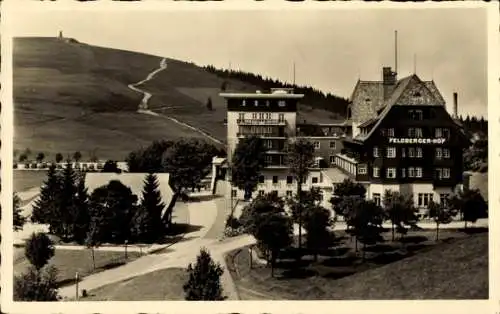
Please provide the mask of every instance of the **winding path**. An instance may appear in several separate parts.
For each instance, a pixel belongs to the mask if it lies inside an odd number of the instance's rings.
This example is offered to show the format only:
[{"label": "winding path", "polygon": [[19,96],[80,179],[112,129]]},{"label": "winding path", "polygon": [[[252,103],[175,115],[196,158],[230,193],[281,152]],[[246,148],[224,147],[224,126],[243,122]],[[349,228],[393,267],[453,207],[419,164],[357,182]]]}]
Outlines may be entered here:
[{"label": "winding path", "polygon": [[[212,136],[206,132],[200,129],[181,121],[163,114],[161,115],[157,113],[150,110],[148,104],[149,101],[153,94],[137,87],[153,79],[155,75],[167,68],[167,62],[165,58],[163,58],[160,63],[160,67],[148,74],[146,78],[136,83],[127,85],[129,88],[136,92],[141,93],[144,95],[138,107],[137,113],[147,114],[155,116],[160,116],[165,118],[177,124],[190,129],[201,134],[207,138],[219,144],[223,145],[224,143],[218,139]],[[163,107],[166,108],[176,108],[174,107]]]}]

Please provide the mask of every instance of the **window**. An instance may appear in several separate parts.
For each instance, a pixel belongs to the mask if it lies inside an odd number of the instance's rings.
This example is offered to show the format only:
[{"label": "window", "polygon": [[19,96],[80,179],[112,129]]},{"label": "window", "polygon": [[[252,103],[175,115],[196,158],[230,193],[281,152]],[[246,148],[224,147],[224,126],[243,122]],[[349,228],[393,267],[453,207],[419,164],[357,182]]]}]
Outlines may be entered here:
[{"label": "window", "polygon": [[422,158],[422,147],[416,147],[416,157],[418,158]]},{"label": "window", "polygon": [[273,184],[277,184],[278,182],[278,176],[273,176],[272,178],[272,182]]},{"label": "window", "polygon": [[334,141],[330,141],[329,145],[331,149],[335,149],[336,147],[336,142]]},{"label": "window", "polygon": [[233,198],[236,197],[237,197],[237,190],[236,189],[232,189],[231,194]]},{"label": "window", "polygon": [[293,182],[293,176],[287,176],[286,181],[287,184],[292,184]]},{"label": "window", "polygon": [[388,129],[387,130],[387,136],[392,137],[394,137],[395,132],[394,128],[390,128]]},{"label": "window", "polygon": [[416,167],[415,170],[415,177],[418,178],[422,178],[423,173],[422,172],[422,168],[420,167]]},{"label": "window", "polygon": [[260,176],[259,177],[259,183],[264,183],[265,179],[266,178],[262,175]]},{"label": "window", "polygon": [[287,190],[286,192],[286,196],[289,198],[293,197],[291,196],[293,195],[291,190]]},{"label": "window", "polygon": [[416,156],[415,149],[414,147],[409,147],[408,150],[408,155],[410,158],[414,158]]},{"label": "window", "polygon": [[243,113],[239,113],[239,120],[244,120],[245,118],[245,114]]},{"label": "window", "polygon": [[443,149],[441,148],[436,148],[436,153],[435,155],[437,159],[441,159],[443,155]]},{"label": "window", "polygon": [[286,104],[287,103],[283,100],[281,100],[278,102],[278,106],[280,107],[284,107]]},{"label": "window", "polygon": [[450,136],[450,130],[447,128],[436,128],[435,131],[435,137],[438,138],[444,138],[448,139]]},{"label": "window", "polygon": [[449,159],[450,157],[450,150],[447,148],[443,148],[443,156],[445,159]]},{"label": "window", "polygon": [[258,100],[254,100],[254,106],[258,106],[259,102]]},{"label": "window", "polygon": [[258,196],[264,196],[265,195],[265,191],[263,190],[259,190],[258,194],[260,195]]},{"label": "window", "polygon": [[312,180],[313,185],[314,184],[318,183],[318,177],[313,177]]},{"label": "window", "polygon": [[380,131],[381,136],[386,136],[386,129],[385,128],[381,128]]},{"label": "window", "polygon": [[272,149],[273,148],[273,144],[272,140],[267,139],[267,140],[264,141],[264,147],[268,149]]},{"label": "window", "polygon": [[377,146],[373,147],[373,157],[379,157],[379,150]]},{"label": "window", "polygon": [[278,117],[279,117],[279,121],[282,122],[286,119],[284,119],[284,114],[280,113]]},{"label": "window", "polygon": [[386,156],[386,157],[391,158],[395,158],[396,156],[396,148],[394,147],[387,147]]},{"label": "window", "polygon": [[408,177],[412,178],[415,177],[415,168],[413,167],[409,167],[408,170]]},{"label": "window", "polygon": [[[423,120],[423,111],[421,110],[409,110],[409,118],[412,120]],[[417,97],[419,97],[418,95]]]},{"label": "window", "polygon": [[266,100],[266,106],[269,107],[270,105],[270,101],[268,100]]},{"label": "window", "polygon": [[433,201],[433,194],[431,193],[419,193],[418,196],[418,206],[421,207],[426,207],[430,204],[429,203]]},{"label": "window", "polygon": [[437,168],[436,171],[436,175],[438,179],[449,179],[450,177],[450,168]]},{"label": "window", "polygon": [[335,156],[331,156],[333,155],[329,156],[330,164],[334,165],[335,163]]},{"label": "window", "polygon": [[401,155],[403,158],[406,157],[406,148],[402,147],[404,148],[401,148]]},{"label": "window", "polygon": [[266,164],[272,164],[272,156],[267,155],[266,154],[265,159]]},{"label": "window", "polygon": [[319,141],[315,141],[314,143],[313,141],[314,148],[316,149],[320,149],[320,142]]},{"label": "window", "polygon": [[386,171],[386,177],[389,178],[396,178],[396,168],[387,168]]},{"label": "window", "polygon": [[359,165],[358,168],[358,174],[365,175],[367,172],[367,166],[365,165]]},{"label": "window", "polygon": [[373,167],[373,177],[378,178],[380,175],[380,168],[378,167]]},{"label": "window", "polygon": [[423,133],[422,128],[409,128],[408,131],[408,136],[411,138],[419,138],[423,137]]},{"label": "window", "polygon": [[246,106],[246,100],[242,100],[242,106]]},{"label": "window", "polygon": [[401,177],[404,178],[406,177],[406,170],[407,169],[403,168],[401,170]]},{"label": "window", "polygon": [[440,194],[440,203],[444,205],[447,205],[449,197],[450,194],[446,193],[442,193],[444,194]]},{"label": "window", "polygon": [[379,193],[373,193],[372,196],[373,201],[379,206],[381,205],[381,194]]}]

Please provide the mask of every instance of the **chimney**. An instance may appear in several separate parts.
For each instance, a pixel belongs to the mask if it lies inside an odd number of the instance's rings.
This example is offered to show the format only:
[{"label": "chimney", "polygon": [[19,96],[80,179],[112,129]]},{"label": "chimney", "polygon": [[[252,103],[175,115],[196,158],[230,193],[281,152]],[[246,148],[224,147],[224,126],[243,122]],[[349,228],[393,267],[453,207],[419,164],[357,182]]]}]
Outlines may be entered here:
[{"label": "chimney", "polygon": [[458,94],[459,93],[455,92],[453,94],[453,108],[452,117],[456,119],[458,118]]},{"label": "chimney", "polygon": [[397,77],[397,73],[392,71],[392,67],[383,67],[383,76],[384,96],[384,100],[387,100],[391,95],[394,88],[396,84]]}]

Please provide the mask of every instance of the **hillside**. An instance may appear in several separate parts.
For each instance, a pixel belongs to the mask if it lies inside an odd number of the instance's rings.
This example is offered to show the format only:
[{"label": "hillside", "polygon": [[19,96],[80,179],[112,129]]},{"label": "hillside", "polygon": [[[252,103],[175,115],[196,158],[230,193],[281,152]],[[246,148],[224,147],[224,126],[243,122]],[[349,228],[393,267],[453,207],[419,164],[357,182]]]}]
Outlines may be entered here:
[{"label": "hillside", "polygon": [[[224,123],[226,113],[224,100],[218,96],[222,82],[227,80],[227,91],[255,91],[259,86],[238,80],[220,76],[194,64],[166,58],[166,68],[158,73],[151,79],[138,87],[152,94],[148,107],[161,116],[140,114],[136,112],[143,95],[127,86],[142,81],[149,74],[160,66],[161,57],[139,53],[99,47],[81,43],[76,40],[63,40],[48,38],[15,38],[14,43],[14,124],[15,130],[14,149],[18,151],[31,150],[31,158],[41,150],[50,159],[59,152],[66,156],[80,150],[85,160],[92,152],[100,159],[123,159],[127,153],[158,139],[176,139],[182,137],[208,138],[195,129],[199,129],[224,142],[226,134]],[[300,105],[301,118],[313,122],[329,122],[337,116],[331,112]],[[205,106],[210,97],[214,109],[210,112]]]}]

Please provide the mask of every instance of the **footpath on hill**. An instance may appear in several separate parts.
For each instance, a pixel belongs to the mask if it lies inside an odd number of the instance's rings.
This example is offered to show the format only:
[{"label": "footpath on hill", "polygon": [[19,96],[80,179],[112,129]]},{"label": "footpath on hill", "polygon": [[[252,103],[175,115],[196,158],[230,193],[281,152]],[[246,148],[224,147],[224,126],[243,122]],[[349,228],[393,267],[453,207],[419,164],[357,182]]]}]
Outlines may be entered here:
[{"label": "footpath on hill", "polygon": [[134,91],[144,94],[136,112],[140,113],[163,117],[175,123],[188,128],[201,134],[205,137],[219,144],[224,144],[223,142],[204,131],[198,128],[181,121],[172,117],[170,117],[164,114],[159,114],[150,110],[149,107],[149,100],[154,95],[138,87],[151,80],[160,72],[167,69],[167,62],[164,57],[160,62],[159,68],[156,69],[149,73],[146,78],[138,82],[133,84],[129,84],[128,87]]}]

